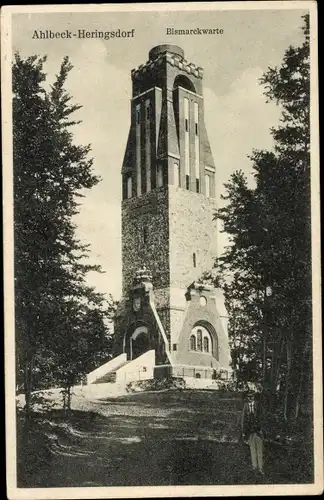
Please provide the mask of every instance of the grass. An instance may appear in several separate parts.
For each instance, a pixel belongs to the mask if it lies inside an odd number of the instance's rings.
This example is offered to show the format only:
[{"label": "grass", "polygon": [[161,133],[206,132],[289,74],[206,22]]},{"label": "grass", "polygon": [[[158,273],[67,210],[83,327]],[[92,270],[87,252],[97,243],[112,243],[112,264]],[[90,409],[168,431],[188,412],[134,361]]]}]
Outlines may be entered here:
[{"label": "grass", "polygon": [[21,431],[18,436],[18,487],[38,487],[175,485],[212,484],[219,485],[267,483],[303,483],[312,481],[306,467],[309,459],[300,452],[291,454],[283,448],[275,449],[273,445],[266,445],[266,475],[262,478],[257,477],[250,469],[249,447],[238,440],[238,422],[239,408],[236,401],[220,403],[216,396],[205,391],[167,391],[159,393],[142,393],[116,398],[90,402],[81,399],[74,402],[74,408],[66,421],[61,410],[53,410],[44,416],[34,415],[29,443],[25,443]]}]

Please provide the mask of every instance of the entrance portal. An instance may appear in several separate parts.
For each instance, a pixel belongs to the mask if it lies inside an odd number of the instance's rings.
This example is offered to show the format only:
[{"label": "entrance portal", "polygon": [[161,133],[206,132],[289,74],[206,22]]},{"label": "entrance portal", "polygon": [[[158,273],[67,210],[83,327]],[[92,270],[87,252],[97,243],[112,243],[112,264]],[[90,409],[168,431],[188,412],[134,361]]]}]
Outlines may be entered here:
[{"label": "entrance portal", "polygon": [[135,359],[144,353],[150,350],[150,341],[148,331],[146,327],[142,326],[137,328],[132,335],[130,339],[130,358]]}]

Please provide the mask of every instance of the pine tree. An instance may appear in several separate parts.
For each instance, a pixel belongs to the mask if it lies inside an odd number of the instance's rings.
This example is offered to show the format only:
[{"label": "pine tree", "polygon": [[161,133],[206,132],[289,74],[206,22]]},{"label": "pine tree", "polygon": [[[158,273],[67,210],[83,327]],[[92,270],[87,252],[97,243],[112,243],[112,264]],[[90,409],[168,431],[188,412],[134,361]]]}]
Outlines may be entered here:
[{"label": "pine tree", "polygon": [[270,408],[279,400],[286,420],[297,419],[303,394],[310,397],[311,392],[312,368],[311,239],[310,196],[310,145],[309,124],[310,78],[309,57],[309,20],[305,15],[303,28],[304,42],[300,47],[289,47],[284,56],[281,66],[277,68],[270,68],[261,79],[267,98],[281,106],[282,114],[279,126],[271,130],[275,142],[274,151],[253,151],[251,157],[256,187],[250,189],[242,172],[236,172],[225,187],[227,205],[219,210],[216,216],[223,221],[224,229],[229,235],[230,243],[218,262],[229,314],[229,330],[232,348],[233,364],[242,380],[252,379],[268,391]]},{"label": "pine tree", "polygon": [[[14,165],[14,227],[15,249],[15,313],[16,317],[17,373],[22,375],[26,402],[26,416],[30,410],[30,395],[35,386],[34,374],[41,373],[46,378],[43,367],[48,366],[51,371],[46,377],[54,383],[58,382],[58,373],[66,372],[66,386],[72,378],[69,370],[65,370],[68,358],[78,357],[80,353],[79,345],[91,346],[92,354],[98,345],[87,338],[92,332],[91,317],[102,330],[107,313],[112,307],[105,305],[103,296],[87,285],[86,276],[89,271],[101,272],[100,266],[91,266],[84,263],[90,248],[77,240],[73,218],[79,212],[80,200],[85,189],[90,189],[100,181],[92,169],[92,159],[87,158],[91,147],[74,145],[71,128],[78,123],[71,117],[80,105],[71,104],[72,98],[63,87],[72,68],[68,58],[64,58],[54,83],[48,91],[43,87],[46,79],[43,67],[46,59],[34,56],[23,59],[17,53],[13,65],[13,143]],[[74,363],[82,373],[82,368],[75,358]]]}]

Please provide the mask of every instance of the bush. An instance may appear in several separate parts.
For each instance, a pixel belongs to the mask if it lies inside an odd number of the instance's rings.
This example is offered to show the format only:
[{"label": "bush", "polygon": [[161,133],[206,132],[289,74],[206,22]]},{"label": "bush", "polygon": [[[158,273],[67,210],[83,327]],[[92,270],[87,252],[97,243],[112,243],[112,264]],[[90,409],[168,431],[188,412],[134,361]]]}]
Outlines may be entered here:
[{"label": "bush", "polygon": [[152,379],[140,381],[135,381],[131,382],[126,385],[126,391],[129,393],[139,392],[146,391],[154,391],[170,389],[177,389],[181,390],[186,388],[186,384],[183,378],[163,378],[161,379]]}]

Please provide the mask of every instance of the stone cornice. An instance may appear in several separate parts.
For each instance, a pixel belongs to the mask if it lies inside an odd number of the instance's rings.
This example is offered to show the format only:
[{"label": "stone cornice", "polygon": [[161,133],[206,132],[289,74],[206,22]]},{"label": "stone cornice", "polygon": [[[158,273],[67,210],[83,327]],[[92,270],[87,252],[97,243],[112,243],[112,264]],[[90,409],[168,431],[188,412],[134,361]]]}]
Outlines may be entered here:
[{"label": "stone cornice", "polygon": [[161,92],[162,92],[162,89],[156,86],[154,86],[149,89],[145,91],[140,94],[134,96],[131,100],[133,101],[140,98],[144,95],[153,91],[157,90]]},{"label": "stone cornice", "polygon": [[[203,99],[203,97],[202,95],[195,92],[193,92],[185,88],[180,85],[179,84],[178,88],[187,93],[194,96],[195,97],[200,98],[198,99]],[[168,91],[172,91],[175,89],[170,88],[169,86],[167,89]]]}]

